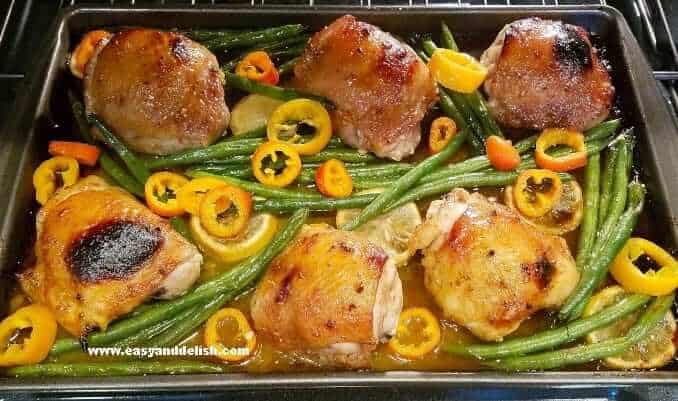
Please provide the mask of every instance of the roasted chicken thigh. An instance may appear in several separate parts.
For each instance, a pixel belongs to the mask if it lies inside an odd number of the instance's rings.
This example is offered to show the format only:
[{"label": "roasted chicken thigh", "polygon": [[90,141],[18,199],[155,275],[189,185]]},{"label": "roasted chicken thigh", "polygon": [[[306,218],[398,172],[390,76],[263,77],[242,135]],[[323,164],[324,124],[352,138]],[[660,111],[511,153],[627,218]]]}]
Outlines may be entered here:
[{"label": "roasted chicken thigh", "polygon": [[461,189],[456,189],[442,199],[432,202],[428,210],[425,222],[419,227],[409,246],[423,251],[422,263],[425,269],[425,285],[447,317],[470,330],[475,336],[488,341],[499,341],[512,332],[529,316],[540,309],[558,307],[575,287],[579,279],[579,272],[564,240],[560,237],[536,232],[531,226],[525,224],[509,208],[488,200],[479,193],[471,194]]},{"label": "roasted chicken thigh", "polygon": [[268,271],[259,283],[251,303],[251,313],[257,335],[269,341],[280,349],[294,351],[306,350],[320,357],[321,363],[358,367],[367,367],[369,353],[380,342],[395,334],[396,325],[402,306],[402,287],[395,265],[381,248],[355,234],[334,229],[326,225],[311,225],[305,227],[289,247],[271,263]]},{"label": "roasted chicken thigh", "polygon": [[328,97],[337,107],[331,112],[334,127],[343,140],[351,146],[373,152],[379,156],[399,160],[413,153],[421,138],[420,123],[428,109],[436,99],[436,89],[434,81],[428,69],[411,48],[375,26],[357,20],[353,16],[347,15],[338,19],[314,35],[295,68],[294,85],[311,93]]},{"label": "roasted chicken thigh", "polygon": [[164,298],[177,296],[189,289],[199,276],[202,257],[198,250],[172,229],[166,221],[148,210],[130,195],[95,176],[89,176],[70,187],[59,191],[40,210],[37,217],[36,265],[20,271],[18,277],[22,287],[32,300],[46,305],[52,309],[58,321],[67,331],[76,336],[83,336],[96,328],[105,329],[110,321],[132,310],[153,295]]},{"label": "roasted chicken thigh", "polygon": [[489,71],[484,87],[488,95],[488,105],[492,113],[499,122],[507,127],[536,129],[553,128],[588,129],[607,118],[613,102],[614,91],[609,74],[592,45],[588,34],[584,28],[556,21],[529,18],[516,21],[504,27],[494,42],[481,57],[481,62],[487,66]]},{"label": "roasted chicken thigh", "polygon": [[180,34],[146,29],[133,29],[115,34],[108,43],[102,42],[92,60],[88,63],[84,80],[84,95],[87,111],[95,114],[134,150],[151,154],[165,154],[208,145],[215,141],[225,130],[229,122],[230,114],[224,99],[223,76],[216,58],[208,49]]}]

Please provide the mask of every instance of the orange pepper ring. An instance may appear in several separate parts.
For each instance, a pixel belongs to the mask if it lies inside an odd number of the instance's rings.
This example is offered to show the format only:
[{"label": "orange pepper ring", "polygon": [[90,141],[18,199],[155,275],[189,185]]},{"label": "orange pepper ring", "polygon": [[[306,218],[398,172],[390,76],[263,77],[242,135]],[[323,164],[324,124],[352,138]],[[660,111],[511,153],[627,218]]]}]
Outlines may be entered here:
[{"label": "orange pepper ring", "polygon": [[351,177],[342,161],[335,159],[330,159],[324,163],[317,169],[315,179],[316,185],[318,189],[323,195],[327,196],[340,198],[349,196],[353,190],[353,182]]},{"label": "orange pepper ring", "polygon": [[[210,234],[219,237],[228,238],[236,236],[246,229],[252,210],[252,198],[250,194],[237,187],[225,185],[225,186],[215,188],[209,191],[203,198],[200,205],[200,222],[204,229]],[[222,223],[219,219],[219,215],[232,207],[237,208],[236,217],[227,224]]]}]

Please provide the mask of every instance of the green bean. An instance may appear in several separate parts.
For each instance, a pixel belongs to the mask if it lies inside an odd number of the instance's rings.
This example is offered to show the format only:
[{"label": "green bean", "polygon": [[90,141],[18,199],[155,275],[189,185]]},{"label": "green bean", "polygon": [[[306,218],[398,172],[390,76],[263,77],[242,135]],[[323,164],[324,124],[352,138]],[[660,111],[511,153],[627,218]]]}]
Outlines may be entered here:
[{"label": "green bean", "polygon": [[578,346],[566,349],[525,356],[511,358],[495,362],[487,362],[486,365],[496,369],[513,371],[542,370],[557,368],[562,366],[590,362],[603,358],[619,355],[625,352],[634,345],[647,337],[657,326],[672,307],[674,300],[674,293],[666,296],[658,297],[650,304],[637,321],[625,335],[621,337],[605,340],[594,344]]},{"label": "green bean", "polygon": [[593,331],[607,326],[629,315],[650,301],[650,296],[639,294],[627,295],[620,301],[592,315],[570,323],[564,326],[544,331],[525,337],[510,339],[498,344],[459,345],[443,346],[443,350],[452,354],[470,356],[480,359],[491,359],[518,356],[553,348],[573,341]]},{"label": "green bean", "polygon": [[118,154],[132,174],[143,186],[150,175],[150,173],[144,163],[130,150],[94,115],[90,114],[87,118],[89,122],[96,126],[102,137],[104,142]]},{"label": "green bean", "polygon": [[597,234],[597,241],[603,240],[609,236],[611,231],[615,228],[618,219],[625,209],[628,192],[628,188],[629,172],[632,161],[633,144],[630,137],[621,136],[617,145],[619,148],[618,155],[615,162],[615,167],[611,198],[610,198],[605,220],[600,222],[600,227]]},{"label": "green bean", "polygon": [[234,298],[234,294],[221,294],[205,305],[197,309],[193,314],[186,317],[158,336],[147,343],[147,346],[154,347],[170,347],[175,345],[194,333],[207,319],[215,313],[227,302]]},{"label": "green bean", "polygon": [[90,144],[95,144],[95,139],[91,133],[89,124],[87,120],[85,108],[84,106],[77,96],[72,90],[68,90],[67,95],[68,96],[72,112],[80,135],[84,141]]},{"label": "green bean", "polygon": [[594,246],[589,259],[588,259],[581,278],[575,289],[569,296],[561,308],[558,316],[562,319],[568,319],[572,320],[578,318],[581,314],[595,288],[599,285],[606,276],[610,264],[629,238],[636,224],[643,207],[645,198],[645,187],[638,182],[632,182],[629,186],[629,196],[627,209],[616,222],[615,228],[608,238],[603,241],[597,241]]},{"label": "green bean", "polygon": [[204,162],[216,159],[225,159],[234,156],[238,156],[249,155],[255,151],[257,147],[263,143],[263,139],[257,138],[238,140],[224,141],[202,148],[188,150],[169,155],[159,156],[146,160],[146,165],[150,170],[155,170]]},{"label": "green bean", "polygon": [[612,189],[614,178],[614,174],[617,156],[619,152],[617,146],[613,146],[607,153],[603,167],[601,179],[601,188],[600,203],[598,213],[598,220],[599,224],[605,221],[610,200],[612,193]]},{"label": "green bean", "polygon": [[176,216],[171,218],[170,219],[170,223],[174,230],[178,232],[183,237],[192,243],[194,242],[190,231],[185,220],[181,217]]},{"label": "green bean", "polygon": [[203,165],[198,165],[190,168],[185,171],[185,174],[190,177],[194,177],[199,173],[206,173],[223,176],[227,176],[242,179],[252,179],[254,176],[251,166],[240,166],[216,164],[205,164]]},{"label": "green bean", "polygon": [[586,141],[590,141],[609,137],[617,131],[621,125],[621,119],[611,119],[613,120],[608,120],[601,123],[584,132],[585,138]]},{"label": "green bean", "polygon": [[439,90],[438,90],[440,101],[440,106],[444,114],[448,117],[454,120],[457,126],[460,131],[468,131],[470,128],[467,123],[457,105],[453,102],[452,98],[446,90],[440,85],[438,85]]},{"label": "green bean", "polygon": [[322,162],[332,159],[336,159],[350,163],[367,163],[380,161],[377,157],[369,153],[362,153],[354,149],[348,148],[330,148],[309,156],[303,156],[301,159],[304,164]]},{"label": "green bean", "polygon": [[293,72],[294,67],[296,64],[300,59],[300,57],[296,57],[292,59],[291,59],[280,65],[279,70],[279,75],[282,77],[288,75],[288,74]]},{"label": "green bean", "polygon": [[599,187],[600,185],[600,154],[596,153],[589,157],[585,171],[584,200],[584,213],[580,227],[580,231],[576,259],[576,264],[579,270],[582,271],[595,241],[596,230],[597,226],[598,208],[600,193]]},{"label": "green bean", "polygon": [[263,84],[248,79],[229,72],[225,72],[226,81],[228,85],[249,93],[254,93],[280,100],[285,101],[302,98],[312,99],[320,102],[329,107],[333,104],[324,97],[314,95],[298,91],[294,89],[280,87],[271,85]]},{"label": "green bean", "polygon": [[266,137],[267,128],[264,124],[264,126],[259,127],[246,132],[241,133],[237,135],[233,135],[229,137],[220,142],[230,142],[244,139],[261,138]]},{"label": "green bean", "polygon": [[303,32],[306,28],[303,25],[295,24],[265,29],[260,31],[248,32],[244,32],[240,34],[230,34],[219,37],[215,37],[203,41],[202,44],[209,49],[214,52],[227,50],[239,47],[255,46],[264,43],[276,42],[284,39],[296,36]]},{"label": "green bean", "polygon": [[[156,303],[148,307],[144,313],[134,315],[128,318],[113,324],[104,332],[96,332],[81,340],[85,345],[94,346],[106,345],[134,334],[161,321],[168,319],[186,309],[224,293],[236,294],[254,281],[262,273],[273,258],[291,241],[307,218],[308,214],[308,209],[299,209],[291,216],[286,225],[260,254],[251,257],[213,279],[202,284],[175,300]],[[51,349],[50,355],[56,355],[80,348],[80,341],[71,338],[58,340]]]},{"label": "green bean", "polygon": [[342,229],[350,231],[358,227],[367,221],[383,212],[384,208],[386,207],[414,185],[424,176],[440,166],[456,152],[465,140],[468,133],[465,129],[458,132],[446,146],[438,153],[429,157],[420,163],[394,182],[392,186],[381,192],[375,200],[362,210],[360,214],[343,226]]},{"label": "green bean", "polygon": [[9,369],[5,372],[9,376],[18,377],[79,377],[102,376],[126,376],[156,374],[180,374],[203,373],[223,373],[229,369],[223,365],[203,362],[187,361],[126,361],[128,362],[76,363],[48,363],[22,366]]},{"label": "green bean", "polygon": [[261,184],[232,177],[212,174],[199,171],[189,174],[192,178],[205,177],[211,177],[219,179],[229,184],[240,188],[255,195],[266,198],[306,199],[323,199],[322,195],[312,192],[304,192],[300,190],[294,190],[282,188],[276,188],[265,186]]},{"label": "green bean", "polygon": [[367,194],[355,195],[345,198],[300,199],[286,199],[282,198],[276,199],[268,199],[264,201],[256,202],[254,206],[255,211],[259,211],[283,213],[291,212],[300,208],[307,208],[314,211],[332,211],[342,209],[346,209],[361,208],[367,205],[375,199],[378,194]]},{"label": "green bean", "polygon": [[459,48],[453,35],[447,24],[443,21],[441,21],[441,42],[443,47],[455,51],[459,51]]}]

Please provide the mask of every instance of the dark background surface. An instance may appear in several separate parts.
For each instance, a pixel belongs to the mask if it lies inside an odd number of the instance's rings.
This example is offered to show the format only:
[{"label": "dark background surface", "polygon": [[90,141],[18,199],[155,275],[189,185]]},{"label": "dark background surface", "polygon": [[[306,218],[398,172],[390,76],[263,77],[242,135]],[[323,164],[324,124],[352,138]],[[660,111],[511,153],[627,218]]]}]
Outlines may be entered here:
[{"label": "dark background surface", "polygon": [[[208,401],[217,400],[320,400],[324,401],[355,400],[463,400],[467,401],[520,400],[595,400],[599,401],[618,400],[678,401],[678,389],[666,386],[633,386],[618,388],[583,387],[525,388],[456,388],[452,389],[364,388],[337,388],[322,390],[246,391],[150,394],[126,394],[122,393],[89,395],[69,394],[34,395],[29,393],[15,394],[3,394],[0,387],[0,400],[14,401],[35,399],[48,400],[95,400],[99,399],[144,400],[148,399]],[[63,4],[56,0],[0,0],[0,124],[12,112],[14,99],[21,92],[25,74],[31,70],[32,61],[39,53],[46,33]],[[664,72],[664,77],[675,73],[678,62],[672,50],[657,4],[658,0],[645,0],[657,41],[657,50],[651,45],[649,31],[643,20],[638,8],[640,0],[616,0],[608,2],[623,12],[647,52],[648,58],[656,70]],[[678,0],[662,0],[668,24],[674,38],[678,39]],[[660,84],[669,102],[678,102],[675,96],[675,82],[666,81]],[[164,2],[157,0],[136,0],[135,7],[162,6]],[[360,4],[360,1],[344,0],[316,0],[314,4]],[[542,4],[542,0],[513,0],[510,4]],[[407,1],[375,1],[371,5],[397,4],[408,5]],[[215,3],[222,4],[242,3],[237,1],[197,1],[198,5]],[[266,4],[291,4],[295,0],[265,0]],[[559,4],[594,3],[598,0],[570,0]],[[167,0],[166,3],[191,5],[191,0],[172,2]],[[495,0],[489,4],[505,4],[505,0]],[[483,0],[472,0],[471,4],[483,4]],[[110,0],[97,2],[103,5],[110,4]],[[443,2],[430,0],[430,5]],[[555,5],[554,0],[549,0],[546,4]],[[413,0],[414,4],[424,4],[419,1]],[[98,3],[89,0],[86,4]]]}]

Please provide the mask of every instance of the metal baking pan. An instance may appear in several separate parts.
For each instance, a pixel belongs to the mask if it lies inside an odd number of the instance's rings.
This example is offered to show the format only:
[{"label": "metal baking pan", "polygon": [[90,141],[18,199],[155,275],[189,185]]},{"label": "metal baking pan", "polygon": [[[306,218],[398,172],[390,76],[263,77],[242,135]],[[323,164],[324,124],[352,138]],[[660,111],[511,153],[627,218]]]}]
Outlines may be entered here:
[{"label": "metal baking pan", "polygon": [[[64,85],[66,75],[65,60],[74,40],[83,32],[98,27],[141,25],[160,28],[191,27],[251,27],[301,22],[318,29],[347,12],[397,34],[438,31],[440,20],[444,20],[454,29],[463,49],[478,52],[487,47],[505,24],[519,18],[534,16],[561,20],[586,27],[594,36],[610,63],[620,111],[626,126],[635,126],[638,139],[636,159],[640,161],[640,172],[649,189],[650,202],[643,226],[663,245],[675,249],[678,241],[678,133],[641,50],[622,15],[612,7],[568,7],[410,8],[406,13],[394,8],[354,8],[328,7],[163,9],[81,8],[65,10],[46,37],[46,43],[14,111],[1,132],[0,159],[0,270],[6,273],[11,271],[31,244],[34,223],[32,196],[31,173],[45,155],[46,141],[55,134],[64,135],[71,128],[63,125],[67,115]],[[678,371],[674,370],[639,372],[576,371],[511,374],[488,372],[353,372],[274,374],[238,374],[19,380],[0,378],[0,389],[13,392],[65,392],[213,390],[239,388],[256,389],[276,389],[293,387],[420,386],[517,386],[623,384],[678,383]]]}]

